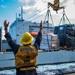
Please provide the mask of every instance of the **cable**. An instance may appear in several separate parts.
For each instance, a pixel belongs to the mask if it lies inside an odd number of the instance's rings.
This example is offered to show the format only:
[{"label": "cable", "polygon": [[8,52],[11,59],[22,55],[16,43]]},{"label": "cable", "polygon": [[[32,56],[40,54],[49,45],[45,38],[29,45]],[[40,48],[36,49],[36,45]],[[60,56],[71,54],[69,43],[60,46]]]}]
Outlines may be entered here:
[{"label": "cable", "polygon": [[33,19],[32,20],[32,21],[35,20],[40,17],[44,15],[43,14],[41,15],[40,15],[37,17]]},{"label": "cable", "polygon": [[27,19],[33,18],[34,16],[46,9],[45,7],[44,9],[43,9],[40,11],[36,13],[28,18]]},{"label": "cable", "polygon": [[68,2],[70,0],[64,0],[64,1],[59,4],[62,5],[63,5],[63,4]]}]

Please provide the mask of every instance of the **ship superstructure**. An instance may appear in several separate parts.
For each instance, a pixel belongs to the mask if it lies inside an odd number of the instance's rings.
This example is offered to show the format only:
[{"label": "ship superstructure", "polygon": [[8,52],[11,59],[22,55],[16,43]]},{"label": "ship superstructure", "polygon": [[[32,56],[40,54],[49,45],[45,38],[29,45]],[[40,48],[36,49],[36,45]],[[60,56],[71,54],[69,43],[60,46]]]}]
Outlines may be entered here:
[{"label": "ship superstructure", "polygon": [[[39,32],[39,23],[36,23],[36,22],[26,21],[24,20],[22,21],[22,19],[18,19],[18,18],[13,22],[13,24],[11,25],[9,30],[10,31],[10,34],[13,34],[11,35],[14,41],[16,42],[17,44],[20,44],[19,40],[20,41],[21,38],[22,37],[22,35],[24,32],[37,32],[38,33]],[[43,32],[45,34],[47,33],[47,29],[48,27],[46,26],[46,23],[43,23]],[[53,32],[54,29],[53,27],[49,27],[49,32]],[[48,50],[48,46],[47,46],[47,50]],[[45,38],[47,35],[45,35]],[[47,45],[47,42],[46,42],[46,45]],[[36,37],[33,37],[36,38]],[[44,35],[43,36],[44,36]],[[50,37],[49,38],[50,38]],[[46,39],[45,39],[46,40]],[[42,46],[41,46],[42,47]],[[43,48],[44,49],[44,48]]]},{"label": "ship superstructure", "polygon": [[25,21],[23,20],[22,22],[22,19],[17,18],[13,24],[11,25],[9,31],[11,32],[9,33],[13,35],[11,35],[14,40],[15,40],[17,44],[21,44],[20,43],[19,41],[21,37],[24,32],[29,32],[29,26],[35,25],[35,24],[29,21]]}]

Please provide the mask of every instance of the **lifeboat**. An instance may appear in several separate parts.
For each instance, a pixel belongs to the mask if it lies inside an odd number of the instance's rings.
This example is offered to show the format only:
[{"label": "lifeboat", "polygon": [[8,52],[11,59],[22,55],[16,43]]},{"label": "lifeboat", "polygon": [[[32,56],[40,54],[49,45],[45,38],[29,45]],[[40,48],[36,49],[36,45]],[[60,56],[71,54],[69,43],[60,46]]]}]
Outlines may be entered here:
[{"label": "lifeboat", "polygon": [[[38,32],[30,32],[30,34],[34,37],[36,37],[38,34]],[[46,32],[42,32],[42,34],[50,34],[52,33]]]},{"label": "lifeboat", "polygon": [[36,36],[38,35],[38,32],[30,32],[31,35],[35,37]]}]

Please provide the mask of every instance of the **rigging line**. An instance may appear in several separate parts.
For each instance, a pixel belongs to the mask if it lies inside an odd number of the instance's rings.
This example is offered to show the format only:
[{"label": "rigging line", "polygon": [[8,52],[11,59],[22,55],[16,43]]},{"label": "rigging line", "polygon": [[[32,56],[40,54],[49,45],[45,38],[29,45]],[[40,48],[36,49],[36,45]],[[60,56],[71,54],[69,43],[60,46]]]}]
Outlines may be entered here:
[{"label": "rigging line", "polygon": [[43,16],[43,14],[36,17],[37,18],[32,19],[32,21],[42,16]]},{"label": "rigging line", "polygon": [[62,5],[65,3],[65,4],[70,0],[64,0],[64,1],[59,4]]},{"label": "rigging line", "polygon": [[28,18],[28,19],[32,18],[38,14],[39,13],[46,9],[45,7],[44,9],[35,14]]},{"label": "rigging line", "polygon": [[27,19],[33,18],[34,16],[46,9],[47,8],[45,8],[41,10],[28,18]]},{"label": "rigging line", "polygon": [[53,19],[51,14],[51,10],[50,13],[50,15],[53,26],[54,26]]}]

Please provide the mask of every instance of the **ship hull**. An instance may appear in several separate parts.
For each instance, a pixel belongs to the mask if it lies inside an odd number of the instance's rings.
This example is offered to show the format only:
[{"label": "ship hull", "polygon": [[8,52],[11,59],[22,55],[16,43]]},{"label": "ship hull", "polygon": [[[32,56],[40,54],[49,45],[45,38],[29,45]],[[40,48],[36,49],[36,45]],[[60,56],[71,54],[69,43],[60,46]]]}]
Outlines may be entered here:
[{"label": "ship hull", "polygon": [[[60,51],[46,52],[39,52],[38,55],[37,61],[37,65],[43,65],[47,64],[45,65],[50,64],[54,64],[65,63],[69,62],[67,63],[72,62],[74,62],[75,60],[75,51],[66,51],[60,50]],[[13,52],[7,52],[3,53],[0,53],[0,67],[11,67],[15,66],[15,63],[14,56]]]}]

